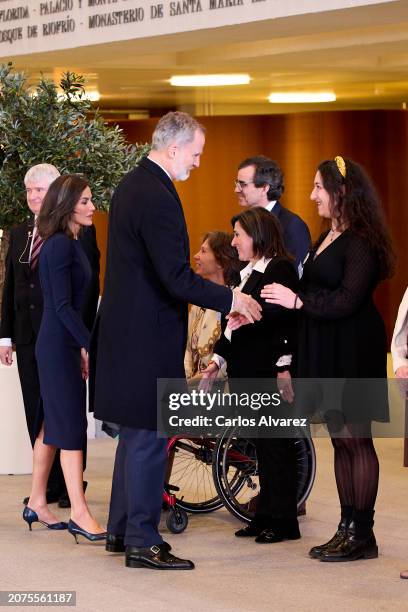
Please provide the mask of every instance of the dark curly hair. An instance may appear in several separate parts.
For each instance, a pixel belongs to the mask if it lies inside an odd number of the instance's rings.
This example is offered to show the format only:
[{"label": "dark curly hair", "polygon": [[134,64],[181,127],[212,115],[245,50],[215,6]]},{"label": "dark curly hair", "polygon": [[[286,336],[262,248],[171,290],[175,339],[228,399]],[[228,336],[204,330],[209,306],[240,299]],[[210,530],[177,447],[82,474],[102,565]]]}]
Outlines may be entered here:
[{"label": "dark curly hair", "polygon": [[391,239],[380,200],[375,188],[365,171],[359,164],[350,159],[343,158],[345,163],[345,177],[343,177],[335,160],[325,160],[317,167],[321,175],[324,189],[329,193],[332,217],[341,225],[348,228],[368,243],[378,257],[380,279],[390,278],[394,274],[396,259]]},{"label": "dark curly hair", "polygon": [[236,249],[230,245],[234,236],[229,233],[221,231],[212,231],[205,234],[203,238],[203,242],[208,241],[208,244],[217,262],[221,267],[223,271],[224,281],[227,286],[234,286],[238,285],[240,281],[240,277],[239,273],[242,265],[238,258]]}]

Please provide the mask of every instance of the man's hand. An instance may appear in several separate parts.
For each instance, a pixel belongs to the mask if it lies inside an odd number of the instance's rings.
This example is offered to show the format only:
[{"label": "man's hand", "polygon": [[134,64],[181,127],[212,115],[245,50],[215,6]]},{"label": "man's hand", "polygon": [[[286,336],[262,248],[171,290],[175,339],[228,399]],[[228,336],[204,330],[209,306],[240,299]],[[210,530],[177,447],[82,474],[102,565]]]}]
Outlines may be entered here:
[{"label": "man's hand", "polygon": [[204,390],[202,391],[207,392],[211,390],[213,382],[216,378],[218,374],[219,370],[218,366],[214,361],[210,361],[206,369],[202,372],[202,376],[201,380],[199,384],[199,390]]},{"label": "man's hand", "polygon": [[82,376],[83,380],[87,380],[89,375],[89,356],[85,348],[81,348],[81,368]]},{"label": "man's hand", "polygon": [[277,373],[277,382],[278,390],[282,398],[285,402],[292,403],[294,399],[294,393],[292,384],[291,375],[289,371],[285,371]]},{"label": "man's hand", "polygon": [[233,290],[234,294],[234,311],[228,316],[230,317],[236,313],[243,315],[250,323],[254,323],[255,321],[259,321],[262,317],[262,308],[260,304],[250,296],[241,292],[238,288]]},{"label": "man's hand", "polygon": [[0,361],[3,365],[10,366],[11,366],[13,361],[12,354],[12,347],[10,346],[4,346],[0,347]]}]

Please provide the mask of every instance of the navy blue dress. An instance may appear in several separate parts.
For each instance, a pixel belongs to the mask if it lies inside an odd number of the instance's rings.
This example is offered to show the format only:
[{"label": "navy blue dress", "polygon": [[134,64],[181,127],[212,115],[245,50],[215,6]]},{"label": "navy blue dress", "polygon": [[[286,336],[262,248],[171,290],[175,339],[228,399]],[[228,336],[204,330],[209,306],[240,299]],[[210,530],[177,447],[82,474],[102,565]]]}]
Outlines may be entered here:
[{"label": "navy blue dress", "polygon": [[81,317],[81,309],[91,277],[90,265],[79,241],[70,239],[64,233],[56,233],[44,242],[39,259],[39,271],[44,300],[44,310],[36,346],[36,352],[44,413],[44,443],[66,450],[82,450],[86,441],[87,420],[86,415],[86,387],[82,378],[80,352],[81,346],[88,350],[90,334]]}]

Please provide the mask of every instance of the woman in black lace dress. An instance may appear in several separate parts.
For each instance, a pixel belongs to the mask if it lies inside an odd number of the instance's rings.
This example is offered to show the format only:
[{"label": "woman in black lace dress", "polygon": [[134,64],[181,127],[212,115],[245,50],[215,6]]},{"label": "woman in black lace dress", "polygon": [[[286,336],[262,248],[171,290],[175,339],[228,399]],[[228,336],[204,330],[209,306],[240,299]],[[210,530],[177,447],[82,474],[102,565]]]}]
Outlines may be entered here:
[{"label": "woman in black lace dress", "polygon": [[[387,347],[384,324],[373,302],[373,293],[379,282],[393,274],[394,255],[378,198],[370,181],[360,166],[351,160],[337,157],[321,163],[316,174],[311,198],[317,205],[318,215],[330,221],[331,228],[321,235],[305,262],[301,288],[297,294],[282,285],[273,284],[265,287],[261,295],[268,302],[300,310],[300,327],[298,361],[298,377],[309,378],[352,379],[347,382],[352,386],[355,379],[373,379],[386,379],[386,365]],[[364,402],[348,401],[345,394],[334,424],[327,412],[326,419],[334,449],[334,467],[341,508],[341,519],[336,533],[329,542],[311,549],[310,556],[325,561],[348,561],[379,556],[376,541],[372,530],[379,471],[378,461],[371,434],[371,420],[388,421],[388,406],[385,384],[381,392],[371,394]]]}]

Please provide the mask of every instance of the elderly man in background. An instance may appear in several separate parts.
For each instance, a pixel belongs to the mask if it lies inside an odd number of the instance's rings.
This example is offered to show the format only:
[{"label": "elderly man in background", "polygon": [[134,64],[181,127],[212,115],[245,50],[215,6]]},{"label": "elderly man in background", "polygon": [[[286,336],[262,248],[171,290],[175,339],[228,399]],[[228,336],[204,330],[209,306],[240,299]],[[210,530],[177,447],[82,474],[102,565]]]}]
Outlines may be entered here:
[{"label": "elderly man in background", "polygon": [[[11,230],[9,247],[6,259],[5,281],[2,299],[0,330],[0,362],[5,365],[11,365],[13,357],[12,343],[16,348],[18,372],[21,386],[28,430],[32,446],[35,442],[37,418],[40,405],[40,386],[35,355],[35,345],[41,321],[43,308],[43,299],[40,285],[38,259],[43,241],[36,230],[36,220],[49,187],[60,174],[57,168],[50,164],[38,164],[28,170],[24,179],[28,207],[31,214],[29,219]],[[93,225],[82,234],[80,240],[92,267],[92,278],[83,312],[84,322],[90,330],[95,316],[99,294],[99,251],[97,246],[95,229]],[[57,452],[48,481],[47,496],[47,503],[58,502],[60,507],[69,507],[70,504]],[[27,503],[28,497],[23,502]]]}]

